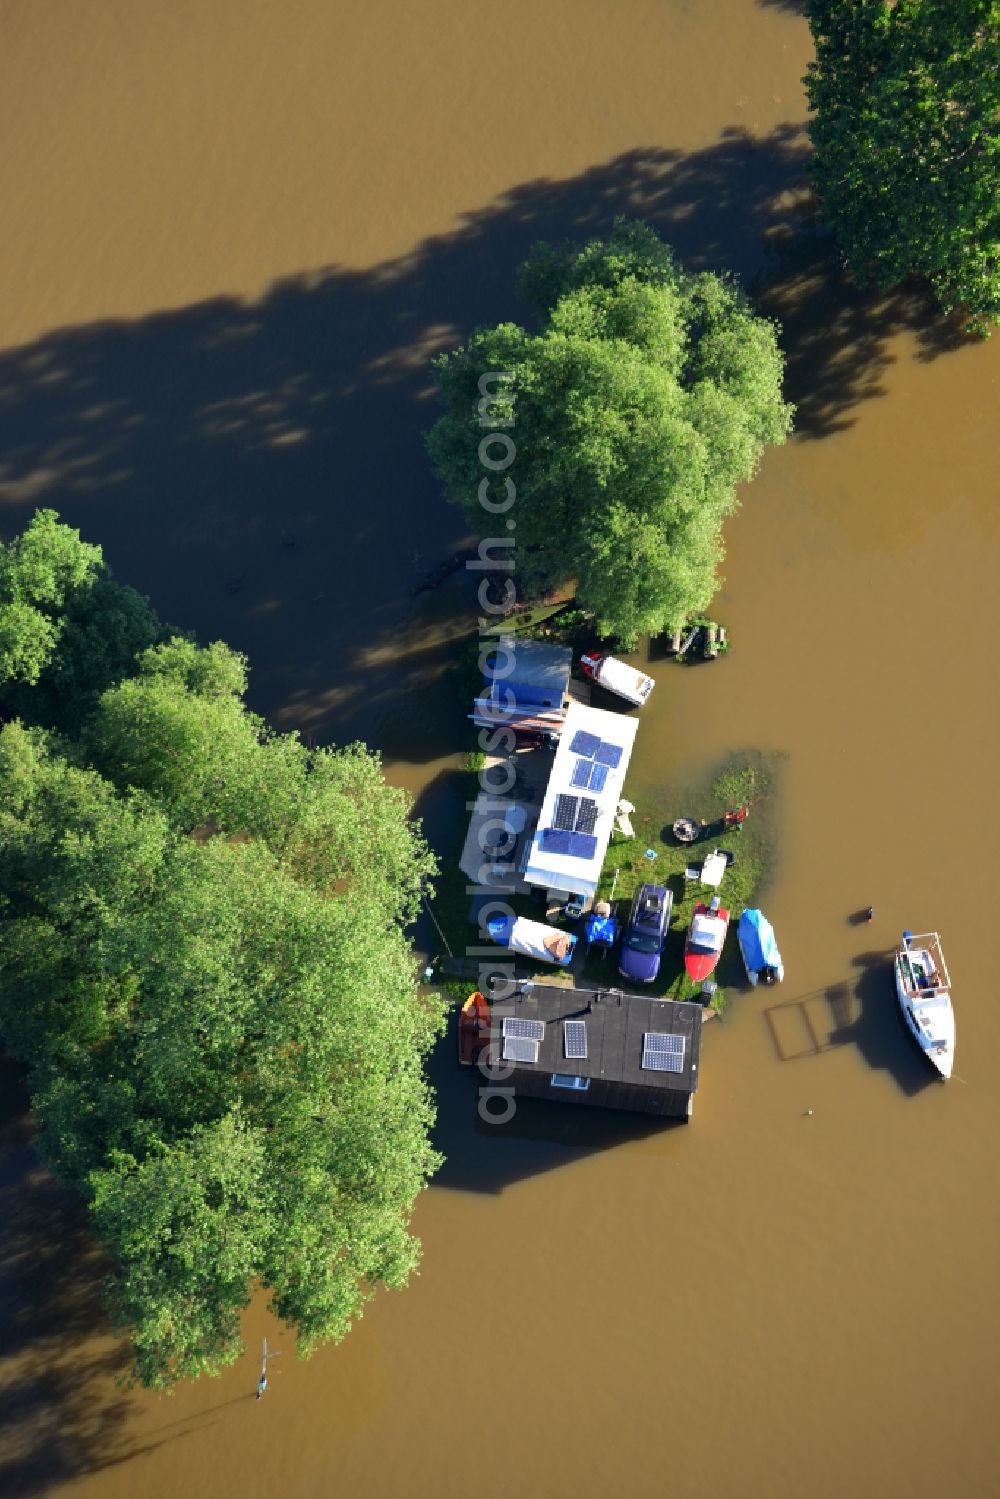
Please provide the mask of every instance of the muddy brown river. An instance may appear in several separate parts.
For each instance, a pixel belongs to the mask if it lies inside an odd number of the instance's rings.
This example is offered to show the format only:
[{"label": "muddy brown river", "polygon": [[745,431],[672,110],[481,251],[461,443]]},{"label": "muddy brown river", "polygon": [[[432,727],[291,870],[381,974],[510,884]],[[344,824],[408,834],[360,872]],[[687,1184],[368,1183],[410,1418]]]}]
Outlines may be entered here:
[{"label": "muddy brown river", "polygon": [[[431,479],[419,435],[433,417],[426,361],[477,323],[521,316],[512,270],[534,239],[603,230],[618,211],[645,214],[689,263],[761,277],[764,304],[783,320],[799,435],[767,458],[727,536],[725,583],[716,608],[735,646],[712,668],[664,667],[638,736],[632,785],[679,784],[721,753],[753,745],[782,755],[780,857],[764,903],[780,935],[788,979],[780,990],[743,997],[705,1035],[702,1083],[691,1128],[664,1131],[564,1108],[477,1130],[473,1087],[446,1049],[434,1061],[447,1163],[415,1213],[424,1266],[408,1292],[379,1297],[345,1344],[302,1364],[258,1297],[246,1318],[247,1356],[237,1368],[163,1398],[116,1387],[122,1359],[97,1306],[100,1263],[75,1211],[35,1163],[15,1072],[6,1074],[0,1213],[0,1493],[148,1499],[670,1494],[680,1499],[986,1498],[997,1493],[999,1011],[992,972],[1000,819],[993,781],[998,721],[994,618],[1000,544],[995,463],[1000,345],[956,345],[915,294],[862,298],[841,282],[828,244],[800,233],[807,30],[794,0],[579,0],[336,4],[313,0],[0,0],[0,496],[7,535],[41,502],[55,506],[173,621],[249,652],[254,706],[320,740],[363,737],[383,751],[391,778],[413,789],[436,844],[452,847],[463,717],[444,672],[471,613],[462,582],[414,597],[411,587],[464,539]],[[886,953],[903,927],[941,930],[957,999],[956,1079],[932,1085],[897,1019]],[[253,1400],[264,1333],[277,1351],[266,1400]],[[851,927],[847,913],[873,902],[874,922]]]}]

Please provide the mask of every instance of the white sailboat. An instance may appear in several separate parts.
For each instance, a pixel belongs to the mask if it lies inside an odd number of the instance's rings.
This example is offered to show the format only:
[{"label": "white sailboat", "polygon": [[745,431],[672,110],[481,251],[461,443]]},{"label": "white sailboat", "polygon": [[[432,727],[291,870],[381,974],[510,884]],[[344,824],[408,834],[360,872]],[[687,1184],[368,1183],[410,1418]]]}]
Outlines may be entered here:
[{"label": "white sailboat", "polygon": [[955,1020],[952,1006],[950,981],[937,932],[915,935],[907,931],[896,953],[894,963],[897,994],[902,1012],[908,1027],[924,1053],[941,1076],[946,1079],[952,1075],[955,1044]]}]

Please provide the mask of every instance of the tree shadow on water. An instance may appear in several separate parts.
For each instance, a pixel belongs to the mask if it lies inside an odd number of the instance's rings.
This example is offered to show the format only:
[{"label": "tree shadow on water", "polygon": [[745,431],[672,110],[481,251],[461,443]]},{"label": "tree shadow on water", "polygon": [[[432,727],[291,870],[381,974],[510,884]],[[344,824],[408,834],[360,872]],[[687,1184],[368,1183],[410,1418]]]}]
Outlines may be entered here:
[{"label": "tree shadow on water", "polygon": [[119,1382],[131,1363],[127,1344],[113,1333],[101,1302],[101,1283],[109,1267],[89,1229],[81,1199],[59,1187],[36,1156],[23,1071],[8,1058],[0,1058],[0,1087],[4,1101],[0,1130],[0,1325],[3,1329],[3,1360],[0,1369],[0,1493],[7,1499],[33,1499],[80,1477],[123,1464],[199,1430],[226,1406],[254,1398],[252,1394],[202,1409],[162,1425],[137,1442],[127,1434],[138,1404]]},{"label": "tree shadow on water", "polygon": [[[692,268],[733,269],[747,278],[769,264],[764,306],[786,320],[790,386],[810,435],[838,429],[851,407],[875,392],[890,325],[863,306],[844,310],[844,289],[815,258],[808,231],[806,259],[768,257],[769,245],[801,241],[805,137],[802,125],[787,124],[760,138],[733,128],[703,150],[636,149],[568,179],[528,181],[460,217],[453,231],[428,240],[394,261],[363,269],[328,266],[283,279],[255,302],[225,296],[131,321],[108,321],[50,332],[32,344],[0,352],[0,498],[6,535],[21,527],[35,505],[48,504],[102,545],[118,576],[149,593],[162,616],[204,639],[223,638],[250,655],[252,704],[283,727],[297,727],[320,739],[381,741],[443,673],[453,650],[453,625],[471,604],[468,588],[414,594],[418,582],[466,542],[459,513],[442,500],[421,437],[437,413],[428,363],[434,352],[456,345],[477,324],[530,316],[514,290],[514,270],[535,241],[605,232],[619,213],[645,217]],[[428,760],[450,749],[450,723],[421,737],[412,758]]]},{"label": "tree shadow on water", "polygon": [[[796,406],[795,433],[809,440],[828,436],[854,425],[853,411],[863,402],[885,394],[884,375],[900,356],[898,337],[906,332],[915,335],[914,358],[923,363],[981,340],[963,331],[961,317],[940,314],[928,284],[914,280],[889,291],[861,288],[849,277],[832,237],[803,225],[801,232],[779,231],[771,240],[774,269],[757,279],[754,289],[759,309],[779,321],[786,358],[785,394]],[[805,194],[801,201],[806,219],[812,210]]]},{"label": "tree shadow on water", "polygon": [[19,1068],[3,1059],[0,1068],[6,1113],[0,1129],[0,1317],[4,1331],[4,1357],[0,1383],[0,1492],[8,1499],[48,1492],[50,1488],[130,1455],[123,1427],[134,1402],[113,1384],[128,1364],[125,1349],[111,1334],[100,1300],[100,1280],[107,1267],[87,1230],[80,1200],[59,1188],[38,1161],[32,1149],[26,1097]]}]

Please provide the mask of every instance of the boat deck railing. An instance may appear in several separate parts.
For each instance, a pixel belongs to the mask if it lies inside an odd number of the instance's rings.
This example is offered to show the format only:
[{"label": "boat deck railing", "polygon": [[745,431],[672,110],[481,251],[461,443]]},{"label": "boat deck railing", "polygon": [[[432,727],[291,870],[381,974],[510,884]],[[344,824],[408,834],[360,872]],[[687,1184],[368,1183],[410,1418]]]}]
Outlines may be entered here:
[{"label": "boat deck railing", "polygon": [[[932,965],[932,981],[925,988],[911,982],[907,984],[908,992],[921,998],[939,997],[950,994],[951,986],[950,977],[943,954],[939,934],[935,932],[921,934],[908,934],[904,939],[901,951],[903,956],[918,952],[926,952]],[[912,966],[907,964],[910,974],[912,981]]]}]

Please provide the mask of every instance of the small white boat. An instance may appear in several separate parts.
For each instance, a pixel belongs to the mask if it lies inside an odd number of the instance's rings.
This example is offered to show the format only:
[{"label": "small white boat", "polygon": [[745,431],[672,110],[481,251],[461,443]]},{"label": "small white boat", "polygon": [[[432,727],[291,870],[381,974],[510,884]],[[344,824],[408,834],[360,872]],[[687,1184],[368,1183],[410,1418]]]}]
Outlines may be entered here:
[{"label": "small white boat", "polygon": [[951,997],[951,985],[937,933],[915,935],[905,932],[894,961],[897,994],[904,1019],[923,1052],[944,1079],[952,1075],[955,1044],[955,1023]]},{"label": "small white boat", "polygon": [[737,938],[749,982],[755,987],[759,983],[770,984],[781,982],[784,977],[783,961],[770,923],[758,908],[746,908],[741,915],[737,927]]},{"label": "small white boat", "polygon": [[580,667],[584,674],[607,690],[638,706],[642,706],[648,698],[655,684],[654,679],[612,656],[598,653],[590,653],[581,656]]},{"label": "small white boat", "polygon": [[491,939],[510,951],[544,962],[566,967],[570,965],[578,940],[577,936],[548,924],[508,915],[498,915],[487,919],[486,932]]}]

